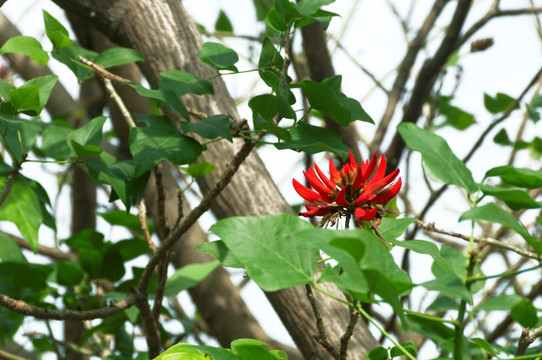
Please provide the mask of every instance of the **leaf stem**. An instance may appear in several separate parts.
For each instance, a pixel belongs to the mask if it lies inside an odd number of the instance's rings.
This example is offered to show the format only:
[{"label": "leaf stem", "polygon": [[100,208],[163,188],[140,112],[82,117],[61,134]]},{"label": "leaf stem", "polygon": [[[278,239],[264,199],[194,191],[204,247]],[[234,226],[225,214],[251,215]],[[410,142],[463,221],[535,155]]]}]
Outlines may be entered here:
[{"label": "leaf stem", "polygon": [[355,305],[356,310],[360,312],[361,315],[371,323],[387,338],[398,348],[402,351],[405,356],[411,360],[416,360],[416,357],[415,357],[404,347],[399,343],[383,328],[363,309],[359,302],[356,301],[354,305]]}]

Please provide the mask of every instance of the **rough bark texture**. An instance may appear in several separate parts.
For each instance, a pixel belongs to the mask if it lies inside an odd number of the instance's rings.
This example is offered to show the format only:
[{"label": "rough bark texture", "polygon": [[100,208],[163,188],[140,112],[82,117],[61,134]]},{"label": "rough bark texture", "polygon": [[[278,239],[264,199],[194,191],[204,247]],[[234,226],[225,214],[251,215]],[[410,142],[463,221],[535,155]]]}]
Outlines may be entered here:
[{"label": "rough bark texture", "polygon": [[[214,74],[213,70],[200,62],[197,55],[201,44],[201,40],[196,28],[178,0],[160,1],[156,0],[124,1],[54,0],[57,4],[86,20],[106,34],[116,43],[137,49],[145,56],[146,60],[142,65],[143,72],[151,85],[156,88],[159,78],[159,72],[172,69],[180,69],[192,73],[201,78],[207,78]],[[252,154],[230,184],[216,201],[212,209],[218,218],[239,215],[281,213],[290,213],[291,209],[282,197],[256,153]],[[268,298],[284,323],[306,359],[328,359],[329,355],[311,338],[316,332],[313,316],[303,289],[296,288],[267,294]],[[226,113],[233,116],[235,123],[239,120],[233,103],[222,80],[216,79],[212,81],[215,92],[215,96],[186,97],[186,104],[210,114]],[[330,341],[337,345],[349,318],[347,308],[328,298],[321,298],[320,306],[323,313]],[[240,145],[238,141],[232,145],[223,141],[210,146],[201,159],[215,164],[218,170],[198,183],[204,193],[215,181]],[[364,354],[376,343],[365,327],[359,326],[350,345],[350,359],[362,359]]]}]

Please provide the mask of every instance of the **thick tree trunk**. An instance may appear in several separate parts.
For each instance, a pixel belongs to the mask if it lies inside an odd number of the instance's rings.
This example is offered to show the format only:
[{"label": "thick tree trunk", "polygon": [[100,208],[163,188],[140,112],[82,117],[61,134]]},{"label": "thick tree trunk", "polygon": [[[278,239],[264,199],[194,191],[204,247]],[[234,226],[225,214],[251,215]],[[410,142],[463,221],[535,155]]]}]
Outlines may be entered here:
[{"label": "thick tree trunk", "polygon": [[[152,86],[157,87],[160,72],[173,69],[180,69],[192,73],[201,78],[209,78],[216,73],[198,59],[198,52],[202,42],[194,24],[178,0],[161,1],[157,0],[121,1],[55,0],[57,4],[87,20],[119,44],[137,49],[144,55],[146,60],[142,65],[143,72]],[[213,204],[212,210],[218,218],[240,215],[281,213],[291,213],[291,209],[282,197],[257,154],[252,154],[233,179],[230,184]],[[329,359],[329,355],[311,337],[317,333],[312,312],[303,289],[297,288],[266,294],[306,359]],[[209,114],[217,114],[224,113],[232,116],[235,122],[239,121],[235,106],[222,80],[219,78],[212,81],[216,94],[212,96],[187,97],[184,101],[189,105]],[[203,193],[211,186],[240,146],[241,142],[236,142],[232,145],[224,141],[211,145],[200,159],[215,164],[218,170],[198,182]],[[326,329],[330,342],[337,345],[349,318],[347,309],[342,305],[328,298],[319,297],[321,311],[325,317]],[[365,326],[359,325],[349,347],[349,359],[362,359],[364,354],[375,345],[375,341]]]}]

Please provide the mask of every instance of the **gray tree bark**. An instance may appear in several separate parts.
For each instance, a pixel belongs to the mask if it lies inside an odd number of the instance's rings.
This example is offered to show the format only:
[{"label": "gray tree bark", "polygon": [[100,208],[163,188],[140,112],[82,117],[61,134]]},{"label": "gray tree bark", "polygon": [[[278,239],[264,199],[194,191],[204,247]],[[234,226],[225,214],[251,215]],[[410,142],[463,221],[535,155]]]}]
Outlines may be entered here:
[{"label": "gray tree bark", "polygon": [[[213,69],[202,63],[197,55],[201,45],[201,38],[194,24],[180,2],[176,0],[155,0],[125,1],[55,0],[61,7],[85,20],[108,36],[118,44],[136,49],[144,55],[146,60],[140,67],[152,87],[158,87],[159,72],[174,69],[181,69],[202,78],[208,78],[216,74]],[[213,204],[212,211],[219,218],[231,216],[282,213],[292,212],[275,185],[257,154],[252,153],[228,186]],[[329,355],[311,337],[317,333],[313,315],[303,289],[294,288],[266,294],[268,298],[306,359],[329,359]],[[186,104],[208,114],[230,114],[234,123],[239,122],[239,115],[222,79],[218,78],[212,81],[215,92],[214,96],[187,96],[184,100]],[[327,297],[317,295],[329,339],[332,344],[338,345],[349,318],[348,311],[344,306]],[[233,143],[219,142],[209,147],[199,160],[212,162],[218,170],[199,181],[200,190],[205,193],[213,184],[235,152],[241,147],[241,141]],[[357,328],[349,346],[349,359],[360,359],[377,343],[362,322]],[[167,215],[172,219],[176,217]]]}]

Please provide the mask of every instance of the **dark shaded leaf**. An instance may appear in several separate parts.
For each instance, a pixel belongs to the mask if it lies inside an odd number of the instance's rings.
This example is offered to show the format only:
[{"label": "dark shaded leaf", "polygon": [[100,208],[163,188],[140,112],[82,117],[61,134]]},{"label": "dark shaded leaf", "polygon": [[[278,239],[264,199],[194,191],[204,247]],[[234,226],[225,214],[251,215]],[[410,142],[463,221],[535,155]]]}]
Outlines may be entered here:
[{"label": "dark shaded leaf", "polygon": [[219,115],[211,116],[196,122],[181,122],[181,126],[184,132],[193,132],[205,138],[210,139],[222,138],[226,139],[231,142],[233,142],[230,129],[230,120],[229,116],[221,114]]}]

